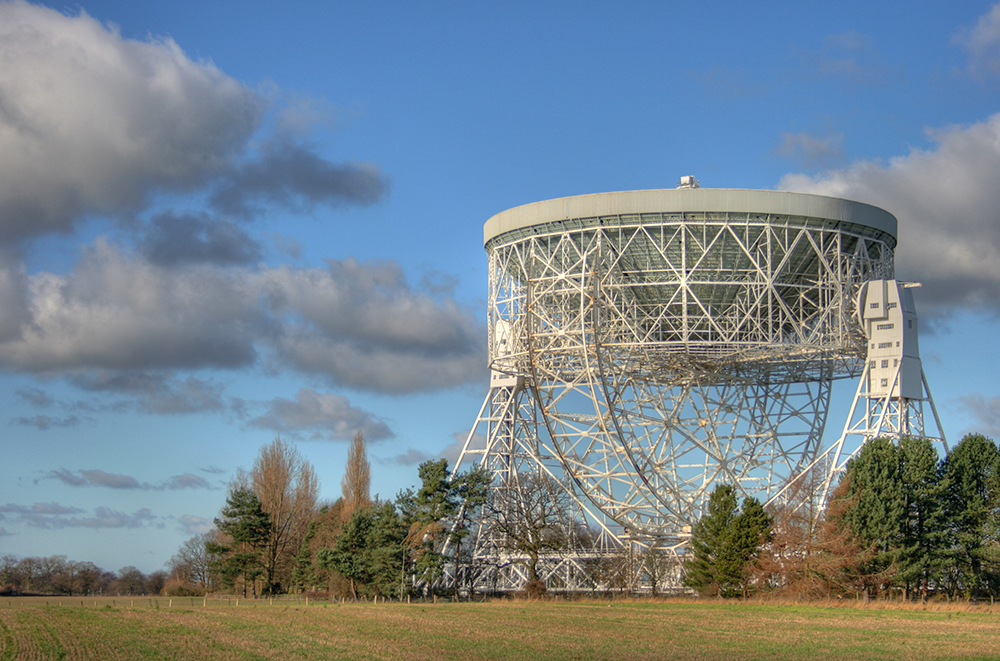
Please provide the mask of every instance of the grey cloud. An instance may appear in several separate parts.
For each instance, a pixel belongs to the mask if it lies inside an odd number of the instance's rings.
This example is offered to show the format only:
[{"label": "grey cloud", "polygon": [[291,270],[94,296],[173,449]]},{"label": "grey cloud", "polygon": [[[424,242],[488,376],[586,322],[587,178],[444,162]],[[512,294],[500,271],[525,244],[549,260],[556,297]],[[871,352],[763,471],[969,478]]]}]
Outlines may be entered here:
[{"label": "grey cloud", "polygon": [[9,532],[5,529],[6,528],[0,527],[0,528],[0,537],[9,536],[13,534]]},{"label": "grey cloud", "polygon": [[185,379],[171,377],[165,374],[136,371],[91,370],[73,375],[69,380],[77,386],[90,391],[107,391],[138,396],[133,403],[142,412],[165,415],[221,410],[224,406],[221,394],[225,386],[189,376]]},{"label": "grey cloud", "polygon": [[124,475],[110,473],[103,471],[94,469],[92,470],[80,470],[79,472],[88,485],[95,486],[102,486],[115,489],[139,489],[144,487],[135,478]]},{"label": "grey cloud", "polygon": [[15,391],[15,394],[24,401],[34,406],[43,408],[51,406],[55,403],[55,399],[48,393],[38,388],[32,387],[24,387]]},{"label": "grey cloud", "polygon": [[414,448],[407,448],[406,452],[387,458],[377,460],[379,464],[388,465],[416,465],[433,458],[435,456]]},{"label": "grey cloud", "polygon": [[151,190],[182,190],[204,185],[205,180],[227,169],[259,126],[265,108],[256,93],[206,63],[193,63],[171,39],[129,40],[83,13],[74,16],[22,2],[0,2],[0,153],[20,155],[0,160],[0,238],[11,240],[53,232],[70,232],[76,219],[90,213],[116,214],[141,208]]},{"label": "grey cloud", "polygon": [[449,296],[453,294],[460,281],[455,277],[435,270],[432,270],[421,277],[420,283],[421,289],[434,296],[439,296],[444,295]]},{"label": "grey cloud", "polygon": [[19,339],[0,343],[0,364],[14,370],[36,372],[77,370],[90,368],[114,370],[213,367],[232,368],[252,364],[256,358],[255,342],[267,332],[255,295],[241,275],[205,266],[168,270],[122,253],[100,240],[86,250],[71,274],[38,273],[30,278],[32,320]]},{"label": "grey cloud", "polygon": [[181,214],[170,212],[155,215],[138,244],[138,249],[154,264],[161,266],[171,266],[182,264],[210,263],[223,266],[249,264],[259,261],[262,256],[261,245],[242,228],[231,222],[214,218],[206,214]]},{"label": "grey cloud", "polygon": [[275,269],[264,274],[269,303],[277,313],[296,316],[300,323],[286,325],[277,347],[280,357],[300,371],[324,375],[337,385],[387,392],[401,393],[450,387],[485,377],[485,331],[479,321],[466,309],[449,299],[441,301],[408,287],[398,265],[391,262],[364,264],[348,259],[341,261],[329,260],[327,269]]},{"label": "grey cloud", "polygon": [[96,469],[72,471],[62,468],[58,470],[49,471],[44,477],[48,479],[54,479],[71,486],[88,486],[127,490],[155,490],[155,491],[191,489],[212,489],[211,485],[203,478],[189,473],[174,476],[157,484],[153,484],[142,482],[131,476],[111,473]]},{"label": "grey cloud", "polygon": [[[29,299],[29,279],[23,264],[8,250],[2,246],[3,223],[2,212],[2,199],[0,199],[0,309],[3,313],[0,317],[0,341],[16,341],[20,338],[24,325],[30,322],[31,313]],[[0,158],[0,172],[2,169],[2,158]],[[2,85],[0,85],[0,96],[2,96]],[[2,133],[2,123],[0,123],[0,133]]]},{"label": "grey cloud", "polygon": [[978,433],[982,433],[992,437],[1000,437],[1000,397],[995,396],[987,398],[977,392],[960,398],[959,405],[974,417],[975,424],[970,426]]},{"label": "grey cloud", "polygon": [[191,536],[196,535],[200,535],[208,532],[215,527],[212,521],[204,518],[192,515],[182,515],[178,520],[180,530],[186,534]]},{"label": "grey cloud", "polygon": [[30,506],[17,505],[8,503],[6,506],[0,506],[0,512],[25,515],[25,514],[36,515],[64,515],[81,513],[85,511],[79,508],[64,506],[54,502],[47,503],[35,503]]},{"label": "grey cloud", "polygon": [[98,529],[109,528],[139,528],[144,527],[158,520],[147,507],[130,514],[118,511],[105,507],[94,508],[94,517],[77,517],[57,516],[41,514],[24,514],[20,515],[20,521],[34,527],[45,529],[60,529],[77,527]]},{"label": "grey cloud", "polygon": [[1000,197],[1000,113],[982,122],[928,132],[935,146],[927,150],[913,150],[907,155],[893,158],[887,163],[861,162],[814,177],[796,174],[783,177],[778,188],[837,196],[875,204],[894,214],[899,221],[895,271],[900,279],[924,282],[917,296],[920,313],[941,314],[957,307],[1000,312]]},{"label": "grey cloud", "polygon": [[211,198],[212,205],[223,213],[247,217],[257,215],[260,204],[275,204],[289,209],[306,210],[318,204],[336,205],[345,203],[369,206],[382,198],[387,189],[387,182],[376,166],[368,164],[334,164],[322,158],[311,148],[286,139],[277,138],[262,146],[258,160],[245,162],[235,167],[222,178]]},{"label": "grey cloud", "polygon": [[325,377],[336,385],[382,392],[403,393],[447,388],[486,378],[485,329],[475,313],[452,299],[437,297],[409,287],[397,262],[360,263],[353,259],[329,260],[327,268],[221,268],[207,264],[163,268],[99,240],[84,251],[78,264],[66,275],[39,273],[30,277],[31,319],[17,339],[0,340],[0,367],[15,371],[66,375],[82,389],[133,395],[140,410],[158,414],[224,409],[221,387],[209,381],[168,376],[170,370],[250,367],[264,362],[269,367],[283,366]]},{"label": "grey cloud", "polygon": [[[465,446],[466,441],[469,437],[469,431],[457,432],[452,435],[454,441],[447,446],[438,454],[443,458],[447,459],[452,467],[456,467],[458,461]],[[474,432],[469,443],[469,449],[485,449],[487,440],[485,435],[479,432]],[[460,468],[464,470],[469,469],[472,465],[468,463]],[[474,460],[475,455],[469,459]]]},{"label": "grey cloud", "polygon": [[843,160],[844,156],[843,147],[843,134],[820,136],[815,136],[805,133],[783,133],[781,142],[776,151],[778,155],[796,160],[809,169],[827,166]]},{"label": "grey cloud", "polygon": [[395,435],[387,424],[368,412],[350,405],[348,398],[336,394],[319,393],[307,388],[301,388],[293,400],[278,397],[266,403],[266,413],[251,420],[249,424],[254,427],[273,430],[287,435],[298,436],[305,434],[318,439],[349,440],[360,430],[370,442],[390,438]]},{"label": "grey cloud", "polygon": [[983,78],[1000,78],[1000,2],[978,19],[976,25],[957,34],[954,41],[964,47],[969,54],[968,71],[973,76]]},{"label": "grey cloud", "polygon": [[44,415],[14,417],[10,423],[20,426],[34,427],[40,430],[45,430],[55,427],[73,427],[81,424],[84,420],[78,416],[74,415],[65,417],[57,417]]},{"label": "grey cloud", "polygon": [[216,475],[223,474],[227,471],[219,467],[215,466],[208,466],[198,469],[203,472]]},{"label": "grey cloud", "polygon": [[148,413],[163,414],[181,414],[205,411],[214,411],[221,410],[224,405],[221,395],[223,386],[200,380],[193,377],[189,377],[183,381],[167,390],[149,395],[140,400],[140,409]]},{"label": "grey cloud", "polygon": [[185,474],[174,476],[169,479],[164,486],[167,490],[198,489],[212,489],[211,485],[203,478],[186,472]]},{"label": "grey cloud", "polygon": [[888,78],[889,68],[876,49],[874,40],[868,35],[853,31],[844,33],[829,35],[818,50],[801,50],[797,53],[805,64],[823,75],[853,83],[879,84]]}]

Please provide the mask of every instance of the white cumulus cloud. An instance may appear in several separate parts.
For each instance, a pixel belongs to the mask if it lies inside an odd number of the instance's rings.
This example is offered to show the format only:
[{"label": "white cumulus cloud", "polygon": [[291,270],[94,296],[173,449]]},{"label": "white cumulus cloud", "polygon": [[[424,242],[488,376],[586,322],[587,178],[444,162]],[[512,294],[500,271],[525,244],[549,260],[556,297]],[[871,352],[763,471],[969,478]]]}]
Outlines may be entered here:
[{"label": "white cumulus cloud", "polygon": [[922,311],[939,312],[955,307],[984,308],[994,312],[1000,311],[1000,113],[981,122],[929,131],[934,147],[914,150],[885,162],[864,161],[816,176],[789,174],[780,181],[780,189],[831,195],[874,204],[894,214],[899,221],[896,269],[899,278],[924,282],[918,301]]}]

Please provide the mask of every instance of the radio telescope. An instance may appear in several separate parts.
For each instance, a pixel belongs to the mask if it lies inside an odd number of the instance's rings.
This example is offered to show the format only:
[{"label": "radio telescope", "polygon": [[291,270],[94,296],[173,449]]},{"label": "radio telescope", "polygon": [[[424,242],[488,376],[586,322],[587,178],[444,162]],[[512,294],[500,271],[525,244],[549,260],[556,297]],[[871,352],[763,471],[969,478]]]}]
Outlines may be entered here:
[{"label": "radio telescope", "polygon": [[515,489],[520,476],[530,472],[546,474],[570,490],[583,517],[618,539],[644,539],[663,549],[684,544],[709,492],[719,483],[733,484],[741,494],[766,502],[823,455],[822,440],[833,380],[863,374],[868,342],[855,317],[856,291],[866,281],[892,278],[897,219],[872,205],[824,196],[764,190],[701,189],[693,178],[685,178],[678,189],[615,192],[548,200],[507,210],[487,220],[483,232],[489,260],[488,322],[491,389],[477,420],[478,435],[470,433],[460,460],[476,462],[493,472],[497,488]]}]

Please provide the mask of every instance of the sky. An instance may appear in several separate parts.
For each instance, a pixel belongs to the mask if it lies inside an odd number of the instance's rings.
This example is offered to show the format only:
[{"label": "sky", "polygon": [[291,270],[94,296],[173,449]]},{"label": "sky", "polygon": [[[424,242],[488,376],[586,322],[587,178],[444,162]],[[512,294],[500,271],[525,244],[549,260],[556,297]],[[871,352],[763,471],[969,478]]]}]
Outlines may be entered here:
[{"label": "sky", "polygon": [[[1000,438],[1000,359],[994,347],[1000,333],[1000,5],[987,2],[624,2],[320,2],[250,3],[206,0],[153,3],[99,0],[78,5],[0,1],[0,505],[0,556],[65,556],[114,571],[131,564],[148,573],[162,568],[183,541],[210,528],[237,468],[251,468],[260,447],[278,436],[293,443],[319,474],[322,500],[338,498],[348,443],[359,428],[369,441],[374,491],[387,499],[414,483],[421,460],[455,456],[487,392],[483,225],[490,216],[514,206],[567,195],[674,187],[682,175],[695,175],[703,187],[795,190],[840,196],[881,206],[898,217],[897,277],[917,282],[923,364],[950,443],[973,431]],[[837,383],[826,436],[841,430],[855,384]]]}]

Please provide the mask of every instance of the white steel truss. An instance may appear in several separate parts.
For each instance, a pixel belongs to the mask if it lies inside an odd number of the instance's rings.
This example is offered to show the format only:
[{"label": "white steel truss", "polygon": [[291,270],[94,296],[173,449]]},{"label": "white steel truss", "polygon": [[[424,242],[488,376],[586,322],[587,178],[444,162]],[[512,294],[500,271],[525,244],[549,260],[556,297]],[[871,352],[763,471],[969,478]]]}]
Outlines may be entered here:
[{"label": "white steel truss", "polygon": [[[474,447],[471,433],[460,461],[475,461],[492,471],[497,485],[506,484],[518,470],[543,471],[567,486],[588,524],[617,539],[619,549],[635,543],[674,552],[683,547],[709,493],[719,483],[733,484],[742,495],[768,501],[819,457],[833,379],[859,375],[865,368],[865,338],[853,318],[855,289],[866,280],[892,277],[894,237],[867,225],[769,213],[703,212],[624,214],[566,220],[511,230],[488,241],[490,360],[495,375],[517,385],[492,387],[476,425],[487,424],[485,445]],[[586,552],[582,550],[576,566],[583,571]],[[501,589],[517,588],[514,576]],[[488,557],[488,542],[476,552]]]}]

